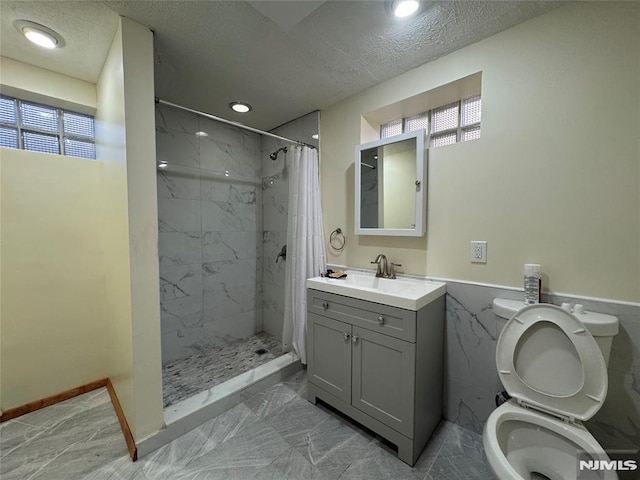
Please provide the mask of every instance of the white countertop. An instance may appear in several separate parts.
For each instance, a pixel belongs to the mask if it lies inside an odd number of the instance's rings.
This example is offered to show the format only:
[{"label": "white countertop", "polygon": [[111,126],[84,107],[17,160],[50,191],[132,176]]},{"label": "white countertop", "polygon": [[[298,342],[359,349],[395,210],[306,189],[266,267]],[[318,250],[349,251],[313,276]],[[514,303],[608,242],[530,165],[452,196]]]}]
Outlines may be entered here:
[{"label": "white countertop", "polygon": [[446,283],[402,277],[396,279],[376,278],[373,273],[369,274],[363,272],[347,270],[347,278],[339,279],[334,279],[326,277],[315,277],[307,280],[307,287],[318,290],[410,310],[416,311],[446,293]]}]

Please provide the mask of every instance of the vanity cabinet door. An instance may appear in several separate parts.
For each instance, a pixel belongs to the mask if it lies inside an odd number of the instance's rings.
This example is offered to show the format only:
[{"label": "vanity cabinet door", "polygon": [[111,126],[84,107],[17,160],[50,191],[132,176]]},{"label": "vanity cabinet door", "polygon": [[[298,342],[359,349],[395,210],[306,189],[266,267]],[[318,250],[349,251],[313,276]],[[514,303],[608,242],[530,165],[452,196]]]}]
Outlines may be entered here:
[{"label": "vanity cabinet door", "polygon": [[310,381],[346,403],[350,403],[351,395],[351,325],[309,312],[308,317],[308,374]]},{"label": "vanity cabinet door", "polygon": [[410,438],[414,437],[415,352],[415,344],[357,327],[353,327],[352,338],[352,405],[362,411]]}]

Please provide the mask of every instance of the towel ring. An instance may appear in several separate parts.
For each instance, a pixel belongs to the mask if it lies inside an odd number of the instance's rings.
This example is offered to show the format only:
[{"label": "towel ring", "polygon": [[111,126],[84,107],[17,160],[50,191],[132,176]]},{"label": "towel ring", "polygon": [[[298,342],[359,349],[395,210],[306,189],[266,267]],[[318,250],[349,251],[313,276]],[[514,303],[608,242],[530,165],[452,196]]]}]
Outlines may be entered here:
[{"label": "towel ring", "polygon": [[337,251],[341,251],[345,248],[346,238],[340,227],[337,227],[330,235],[329,243],[332,248]]}]

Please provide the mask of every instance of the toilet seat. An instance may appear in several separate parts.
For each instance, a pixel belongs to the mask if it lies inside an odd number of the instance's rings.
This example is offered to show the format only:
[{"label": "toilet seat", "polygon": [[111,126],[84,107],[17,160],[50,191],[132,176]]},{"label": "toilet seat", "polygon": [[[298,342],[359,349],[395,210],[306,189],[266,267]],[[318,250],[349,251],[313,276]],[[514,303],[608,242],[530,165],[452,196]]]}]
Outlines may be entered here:
[{"label": "toilet seat", "polygon": [[606,365],[597,343],[581,322],[569,312],[550,304],[536,304],[524,308],[518,312],[507,322],[497,342],[496,363],[499,376],[507,392],[523,407],[531,407],[570,422],[589,419],[600,409],[606,397],[608,381]]},{"label": "toilet seat", "polygon": [[[517,422],[530,428],[531,434],[538,435],[542,432],[546,431],[553,435],[566,446],[565,457],[556,463],[550,458],[546,449],[550,445],[540,442],[540,451],[530,451],[528,455],[524,457],[520,454],[519,459],[527,458],[529,464],[533,465],[542,463],[559,473],[555,475],[545,474],[553,480],[565,480],[577,477],[577,472],[569,473],[565,470],[576,470],[578,449],[581,454],[587,454],[589,459],[610,460],[603,448],[588,430],[579,422],[571,424],[532,409],[523,409],[512,400],[503,404],[491,413],[483,430],[483,445],[485,453],[496,477],[501,480],[529,480],[531,476],[523,464],[511,458],[514,453],[505,445],[511,440],[516,443],[518,448],[526,447],[523,443],[521,438],[514,438],[504,432],[503,427],[510,422]],[[605,471],[600,478],[604,480],[618,480],[618,476],[615,471]],[[575,458],[571,453],[571,449],[576,449]],[[540,472],[535,467],[530,470]],[[564,475],[560,472],[564,469]]]}]

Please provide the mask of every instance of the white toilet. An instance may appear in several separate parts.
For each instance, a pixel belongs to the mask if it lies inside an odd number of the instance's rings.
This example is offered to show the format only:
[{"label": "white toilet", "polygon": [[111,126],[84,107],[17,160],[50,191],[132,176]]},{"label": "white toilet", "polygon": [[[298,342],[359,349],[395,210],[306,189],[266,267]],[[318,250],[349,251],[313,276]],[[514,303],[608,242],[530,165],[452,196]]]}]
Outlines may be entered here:
[{"label": "white toilet", "polygon": [[603,449],[581,422],[590,418],[600,409],[606,397],[608,380],[607,367],[613,337],[618,333],[618,319],[613,316],[584,311],[580,308],[575,308],[579,313],[573,314],[554,305],[544,304],[526,306],[520,301],[496,299],[492,305],[500,323],[507,319],[497,343],[496,363],[499,376],[506,390],[513,397],[491,413],[483,430],[483,445],[490,465],[499,480],[557,480],[618,479],[615,471],[597,470],[579,470],[579,460],[610,460]]}]

